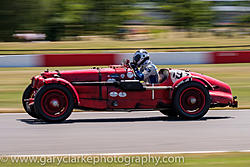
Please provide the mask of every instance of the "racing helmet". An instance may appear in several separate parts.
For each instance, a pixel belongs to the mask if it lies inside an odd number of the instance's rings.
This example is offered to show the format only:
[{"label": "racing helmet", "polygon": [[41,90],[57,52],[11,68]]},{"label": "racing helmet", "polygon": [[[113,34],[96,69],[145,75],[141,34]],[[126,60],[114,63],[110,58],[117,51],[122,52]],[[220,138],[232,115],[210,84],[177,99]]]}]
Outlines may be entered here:
[{"label": "racing helmet", "polygon": [[133,63],[134,63],[139,67],[144,64],[148,59],[149,61],[149,55],[147,51],[143,49],[136,51],[133,57]]}]

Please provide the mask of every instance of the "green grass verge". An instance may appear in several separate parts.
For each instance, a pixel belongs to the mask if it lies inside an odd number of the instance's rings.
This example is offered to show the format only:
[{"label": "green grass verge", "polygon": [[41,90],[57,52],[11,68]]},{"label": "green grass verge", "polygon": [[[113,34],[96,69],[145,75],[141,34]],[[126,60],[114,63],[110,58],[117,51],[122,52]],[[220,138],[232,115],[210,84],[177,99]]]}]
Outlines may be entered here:
[{"label": "green grass verge", "polygon": [[[230,152],[232,153],[215,153],[205,154],[207,153],[201,154],[179,154],[157,155],[151,155],[150,157],[154,157],[160,160],[158,164],[155,159],[154,162],[151,158],[149,163],[149,159],[142,159],[148,156],[150,155],[144,155],[116,156],[116,162],[114,156],[105,156],[108,161],[105,163],[103,157],[101,163],[100,160],[96,159],[95,162],[100,161],[94,165],[93,160],[89,161],[86,161],[89,157],[93,159],[99,156],[94,156],[84,157],[85,160],[83,162],[80,156],[71,157],[67,157],[64,162],[58,163],[60,162],[50,157],[39,157],[36,159],[36,163],[34,163],[34,159],[32,160],[33,162],[28,161],[21,163],[19,158],[19,164],[16,160],[14,161],[9,158],[6,163],[6,158],[2,158],[2,162],[0,162],[0,167],[13,167],[11,166],[20,167],[24,167],[28,166],[32,167],[39,166],[54,167],[58,166],[65,167],[71,166],[76,167],[84,166],[107,167],[117,167],[124,166],[139,167],[143,166],[148,167],[157,166],[161,167],[165,166],[180,167],[240,167],[249,167],[250,161],[250,153]],[[142,166],[142,160],[145,162]],[[112,159],[108,158],[107,157],[112,157]],[[177,160],[173,160],[174,157]],[[58,158],[63,158],[61,157],[55,157]]]},{"label": "green grass verge", "polygon": [[[164,68],[169,67],[174,68],[189,69],[192,71],[198,72],[215,78],[225,82],[229,84],[232,87],[233,95],[238,95],[239,105],[240,108],[250,108],[250,63],[244,64],[214,64],[192,65],[182,65],[158,66],[158,68]],[[46,67],[34,67],[32,68],[0,68],[0,112],[6,112],[6,111],[10,112],[12,111],[7,109],[11,108],[15,111],[23,112],[21,101],[22,94],[27,85],[30,83],[30,78],[35,75],[39,75]],[[60,70],[73,70],[77,69],[90,68],[88,67],[59,67],[57,68],[48,68],[51,70],[59,69]]]},{"label": "green grass verge", "polygon": [[[10,42],[0,43],[0,49],[11,50],[23,50],[27,49],[31,50],[36,49],[77,49],[81,48],[90,49],[97,48],[101,49],[106,48],[135,48],[172,47],[189,47],[212,46],[221,46],[244,45],[249,45],[249,36],[237,36],[228,38],[226,37],[217,37],[210,34],[212,33],[194,33],[192,38],[188,37],[187,33],[183,32],[174,32],[170,31],[168,32],[158,33],[153,35],[153,37],[147,40],[133,41],[127,41],[115,40],[111,38],[99,36],[91,38],[91,39],[84,41],[45,42]],[[24,51],[20,52],[14,51],[9,52],[5,51],[1,51],[0,54],[37,54],[60,53],[87,53],[108,52],[106,51],[49,51]],[[250,47],[240,47],[236,48],[220,48],[198,49],[187,49],[165,50],[156,50],[158,51],[207,51],[230,50],[243,50],[250,49]],[[117,52],[133,52],[136,50],[129,50],[127,51],[114,51]],[[155,50],[147,50],[150,52],[155,51]],[[110,52],[115,52],[111,50]]]}]

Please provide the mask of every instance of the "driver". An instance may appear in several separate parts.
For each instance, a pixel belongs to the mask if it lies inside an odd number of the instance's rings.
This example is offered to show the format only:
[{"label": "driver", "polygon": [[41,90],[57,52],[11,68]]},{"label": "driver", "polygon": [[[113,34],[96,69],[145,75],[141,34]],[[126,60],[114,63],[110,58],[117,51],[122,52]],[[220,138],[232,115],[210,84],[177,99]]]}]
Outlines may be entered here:
[{"label": "driver", "polygon": [[141,49],[141,50],[136,51],[133,57],[133,62],[131,63],[131,67],[133,68],[136,75],[137,79],[142,80],[144,80],[144,82],[152,84],[154,83],[158,83],[158,75],[157,68],[150,60],[148,52],[145,50]]}]

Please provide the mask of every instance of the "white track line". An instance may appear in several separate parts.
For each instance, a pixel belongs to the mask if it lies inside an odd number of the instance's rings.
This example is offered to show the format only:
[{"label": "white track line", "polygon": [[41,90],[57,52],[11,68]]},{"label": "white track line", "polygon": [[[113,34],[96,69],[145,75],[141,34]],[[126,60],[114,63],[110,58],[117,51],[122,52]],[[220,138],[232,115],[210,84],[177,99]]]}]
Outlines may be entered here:
[{"label": "white track line", "polygon": [[53,157],[70,156],[119,156],[142,155],[156,155],[173,154],[202,154],[219,153],[225,153],[236,152],[249,153],[250,151],[250,150],[242,150],[234,151],[236,150],[232,150],[230,151],[193,151],[175,152],[144,152],[126,153],[95,153],[77,154],[46,154],[22,155],[0,155],[0,157],[6,156],[21,157]]}]

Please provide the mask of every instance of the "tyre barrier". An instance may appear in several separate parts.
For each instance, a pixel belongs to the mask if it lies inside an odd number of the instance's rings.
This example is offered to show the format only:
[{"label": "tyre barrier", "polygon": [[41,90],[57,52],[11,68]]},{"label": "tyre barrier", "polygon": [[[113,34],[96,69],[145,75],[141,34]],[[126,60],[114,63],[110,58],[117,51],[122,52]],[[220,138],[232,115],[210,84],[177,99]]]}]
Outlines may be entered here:
[{"label": "tyre barrier", "polygon": [[[132,59],[134,53],[98,53],[96,54],[53,54],[31,55],[0,55],[0,67],[40,67],[73,66],[89,66],[100,65],[121,64],[123,59]],[[190,64],[209,64],[232,63],[250,63],[250,51],[219,51],[217,52],[154,52],[150,53],[152,62],[157,65],[167,65]]]}]

